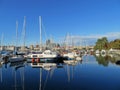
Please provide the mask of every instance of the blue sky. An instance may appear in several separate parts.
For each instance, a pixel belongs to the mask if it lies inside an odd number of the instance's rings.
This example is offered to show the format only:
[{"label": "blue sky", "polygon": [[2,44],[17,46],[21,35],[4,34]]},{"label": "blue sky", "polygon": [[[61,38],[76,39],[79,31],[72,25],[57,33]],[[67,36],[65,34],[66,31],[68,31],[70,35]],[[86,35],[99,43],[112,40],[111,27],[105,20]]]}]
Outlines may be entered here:
[{"label": "blue sky", "polygon": [[[53,37],[55,41],[58,41],[69,32],[71,35],[76,36],[96,36],[100,35],[103,36],[107,34],[112,33],[120,32],[120,0],[0,0],[0,36],[1,36],[3,32],[4,36],[4,43],[6,44],[10,44],[15,43],[15,39],[16,35],[15,36],[16,30],[16,20],[18,21],[19,41],[20,42],[21,35],[22,31],[24,16],[26,16],[26,44],[39,43],[39,16],[42,16],[42,21],[43,29],[46,33],[47,38]],[[43,37],[45,40],[45,33],[43,33]]]}]

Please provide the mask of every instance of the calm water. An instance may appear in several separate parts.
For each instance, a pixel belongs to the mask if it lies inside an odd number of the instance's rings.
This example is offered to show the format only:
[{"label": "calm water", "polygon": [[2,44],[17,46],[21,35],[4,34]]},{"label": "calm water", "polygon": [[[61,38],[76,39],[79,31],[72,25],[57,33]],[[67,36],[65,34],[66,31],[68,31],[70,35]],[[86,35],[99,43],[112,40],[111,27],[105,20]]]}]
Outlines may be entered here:
[{"label": "calm water", "polygon": [[100,57],[102,56],[96,57],[97,56],[86,55],[88,56],[83,56],[83,61],[81,62],[79,61],[76,63],[69,65],[61,63],[56,67],[55,67],[50,70],[46,70],[42,68],[33,68],[31,67],[31,63],[27,63],[25,62],[17,65],[17,67],[13,64],[8,63],[1,66],[0,67],[0,90],[120,90],[120,66],[115,64],[116,60],[116,58],[111,58],[110,56]]}]

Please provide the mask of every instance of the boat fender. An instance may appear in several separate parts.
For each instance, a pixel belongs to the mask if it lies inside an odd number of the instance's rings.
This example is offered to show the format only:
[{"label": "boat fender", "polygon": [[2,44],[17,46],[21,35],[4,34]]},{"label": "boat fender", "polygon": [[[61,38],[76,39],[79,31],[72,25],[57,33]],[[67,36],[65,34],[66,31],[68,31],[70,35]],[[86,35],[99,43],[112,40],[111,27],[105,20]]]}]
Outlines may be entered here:
[{"label": "boat fender", "polygon": [[35,61],[34,57],[33,59],[32,57],[32,63],[36,62]]},{"label": "boat fender", "polygon": [[40,58],[37,58],[37,63],[40,63]]}]

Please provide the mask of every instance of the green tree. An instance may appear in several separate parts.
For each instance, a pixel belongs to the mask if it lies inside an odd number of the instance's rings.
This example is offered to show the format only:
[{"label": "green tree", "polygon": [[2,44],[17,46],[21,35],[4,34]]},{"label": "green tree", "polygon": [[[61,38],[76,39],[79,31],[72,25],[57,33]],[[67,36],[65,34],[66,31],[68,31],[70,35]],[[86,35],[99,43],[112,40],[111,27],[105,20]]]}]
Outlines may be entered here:
[{"label": "green tree", "polygon": [[108,49],[109,43],[106,37],[102,37],[102,38],[97,40],[96,45],[94,47],[95,50],[100,49],[98,50],[106,49],[104,50]]},{"label": "green tree", "polygon": [[110,47],[114,49],[120,49],[120,39],[115,39],[115,40],[110,42]]}]

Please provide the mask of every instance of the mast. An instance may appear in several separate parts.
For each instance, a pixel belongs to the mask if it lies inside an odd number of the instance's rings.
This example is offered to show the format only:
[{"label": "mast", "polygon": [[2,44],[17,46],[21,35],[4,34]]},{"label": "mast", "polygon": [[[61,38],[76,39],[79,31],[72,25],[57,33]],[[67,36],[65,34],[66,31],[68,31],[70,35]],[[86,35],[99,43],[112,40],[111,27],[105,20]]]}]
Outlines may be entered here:
[{"label": "mast", "polygon": [[40,52],[42,49],[42,20],[40,15],[39,18],[39,24],[40,36]]},{"label": "mast", "polygon": [[18,40],[18,21],[16,21],[16,45],[15,49],[17,52],[17,48]]},{"label": "mast", "polygon": [[2,32],[1,41],[1,50],[2,50],[4,46],[3,45],[3,40],[4,34]]},{"label": "mast", "polygon": [[26,29],[26,16],[24,16],[23,29],[23,50],[25,50],[25,41]]},{"label": "mast", "polygon": [[69,44],[69,38],[70,40],[69,35],[69,33],[67,33],[65,41],[66,48],[64,49],[68,50]]},{"label": "mast", "polygon": [[[42,19],[40,15],[39,18],[39,25],[40,37],[40,51],[42,51]],[[42,82],[42,68],[40,68],[40,83],[39,90],[41,90],[42,86],[41,84]]]}]

